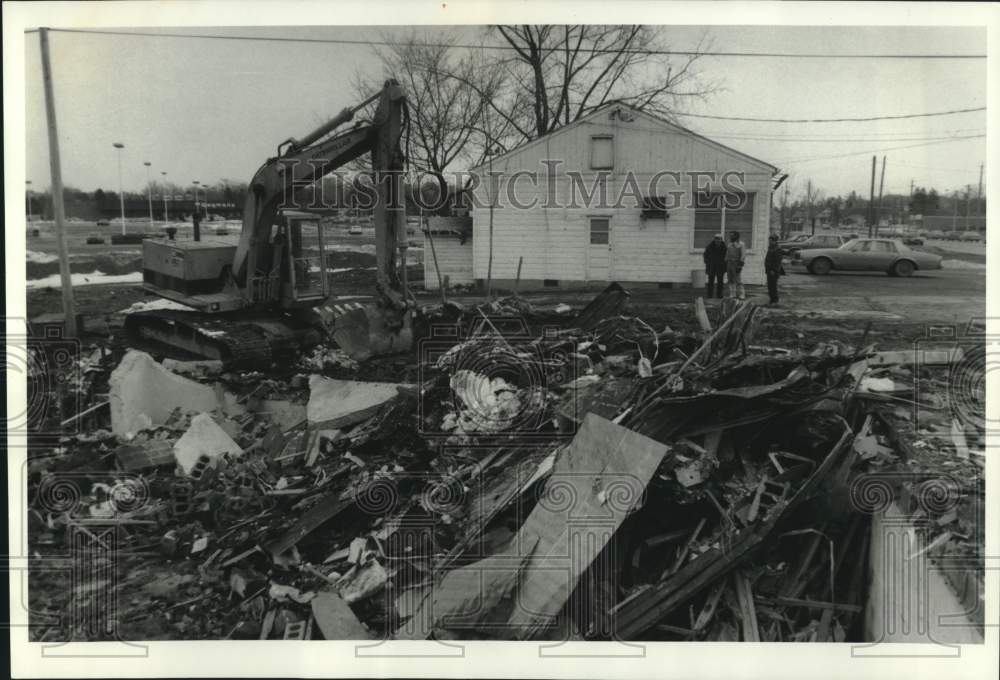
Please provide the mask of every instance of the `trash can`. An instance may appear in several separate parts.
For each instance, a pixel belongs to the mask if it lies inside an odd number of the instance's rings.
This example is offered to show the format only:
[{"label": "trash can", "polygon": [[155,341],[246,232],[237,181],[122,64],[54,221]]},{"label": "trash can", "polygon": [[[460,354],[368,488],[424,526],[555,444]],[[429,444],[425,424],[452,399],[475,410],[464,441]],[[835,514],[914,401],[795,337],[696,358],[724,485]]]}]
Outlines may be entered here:
[{"label": "trash can", "polygon": [[704,269],[695,269],[691,271],[691,284],[693,288],[704,288],[707,282],[707,278]]}]

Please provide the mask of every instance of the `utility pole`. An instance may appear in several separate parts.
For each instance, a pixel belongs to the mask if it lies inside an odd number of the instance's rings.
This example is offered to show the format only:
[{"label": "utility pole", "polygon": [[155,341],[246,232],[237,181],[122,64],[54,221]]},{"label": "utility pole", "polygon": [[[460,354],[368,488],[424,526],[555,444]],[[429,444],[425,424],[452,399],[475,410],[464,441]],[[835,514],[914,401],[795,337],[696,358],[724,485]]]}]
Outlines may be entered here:
[{"label": "utility pole", "polygon": [[806,218],[811,227],[811,234],[814,235],[815,233],[815,225],[812,221],[811,208],[812,195],[811,190],[811,179],[807,181],[807,207]]},{"label": "utility pole", "polygon": [[39,32],[48,134],[53,212],[56,224],[57,242],[60,261],[60,275],[65,331],[67,338],[77,338],[76,316],[65,231],[65,219],[60,156],[49,50],[48,28],[40,28]]},{"label": "utility pole", "polygon": [[884,180],[886,161],[886,156],[883,156],[883,160],[879,188],[879,194],[875,225],[875,234],[877,238],[881,216]]},{"label": "utility pole", "polygon": [[122,224],[122,235],[126,236],[125,215],[124,200],[122,174],[121,152],[124,147],[124,144],[118,142],[114,142],[113,145],[118,151],[118,165],[119,187],[120,208]]},{"label": "utility pole", "polygon": [[872,160],[870,195],[867,214],[868,218],[868,236],[870,239],[873,235],[874,196],[874,188],[876,164],[876,156],[873,155]]},{"label": "utility pole", "polygon": [[780,220],[781,238],[787,238],[787,233],[785,219],[785,211],[788,200],[788,186],[786,183],[784,190],[784,192],[780,210]]},{"label": "utility pole", "polygon": [[982,191],[983,177],[984,165],[985,164],[981,163],[980,168],[979,180],[977,194],[977,206],[976,215],[979,215],[980,204],[982,203]]},{"label": "utility pole", "polygon": [[27,220],[30,224],[33,216],[32,211],[31,190],[32,180],[26,180],[26,191],[27,213]]},{"label": "utility pole", "polygon": [[143,163],[146,168],[147,180],[147,191],[150,226],[151,228],[153,225],[153,213],[151,193],[151,188],[150,171],[151,163],[147,161]]},{"label": "utility pole", "polygon": [[905,212],[907,216],[907,222],[910,223],[912,199],[914,188],[914,181],[915,180],[911,179],[910,184],[909,197]]},{"label": "utility pole", "polygon": [[953,199],[954,205],[953,216],[952,229],[953,233],[956,230],[957,226],[958,206],[959,204],[958,198],[958,194],[957,190],[953,192]]},{"label": "utility pole", "polygon": [[164,177],[162,191],[164,214],[164,221],[165,227],[169,222],[168,214],[167,195],[167,187],[166,180],[167,172],[161,170],[161,175]]}]

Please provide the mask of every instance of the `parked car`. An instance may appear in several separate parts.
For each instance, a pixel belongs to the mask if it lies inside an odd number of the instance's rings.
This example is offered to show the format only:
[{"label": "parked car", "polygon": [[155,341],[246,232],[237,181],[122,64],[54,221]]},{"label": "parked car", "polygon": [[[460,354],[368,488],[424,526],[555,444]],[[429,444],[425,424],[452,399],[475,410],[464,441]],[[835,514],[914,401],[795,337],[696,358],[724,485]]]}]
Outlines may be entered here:
[{"label": "parked car", "polygon": [[944,238],[944,233],[939,230],[933,230],[926,233],[926,238],[932,240],[940,240]]},{"label": "parked car", "polygon": [[85,241],[87,245],[93,245],[104,244],[105,240],[103,236],[99,234],[91,234],[87,236],[86,241]]},{"label": "parked car", "polygon": [[979,242],[982,237],[979,231],[966,231],[961,233],[960,238],[961,241],[974,242]]},{"label": "parked car", "polygon": [[348,233],[352,235],[359,235],[363,233],[363,231],[360,225],[354,224],[349,227]]},{"label": "parked car", "polygon": [[96,223],[97,226],[110,226],[111,222],[107,219],[105,219],[101,218],[103,219],[98,219]]},{"label": "parked car", "polygon": [[802,241],[790,245],[782,249],[783,255],[789,256],[793,256],[795,252],[806,249],[827,248],[837,248],[850,239],[842,235],[830,234],[813,235]]},{"label": "parked car", "polygon": [[908,237],[904,237],[902,240],[903,243],[908,246],[920,246],[924,245],[924,238],[917,236],[910,236]]},{"label": "parked car", "polygon": [[807,234],[798,234],[783,241],[779,241],[778,247],[785,253],[787,248],[795,244],[804,242],[811,236]]},{"label": "parked car", "polygon": [[852,240],[837,248],[799,250],[794,262],[803,264],[810,274],[825,275],[834,270],[849,271],[882,271],[892,276],[910,276],[914,271],[940,269],[942,260],[940,256],[920,251],[914,251],[897,239],[871,239],[866,238]]},{"label": "parked car", "polygon": [[961,232],[954,230],[948,230],[944,232],[945,234],[945,240],[953,241],[960,240]]}]

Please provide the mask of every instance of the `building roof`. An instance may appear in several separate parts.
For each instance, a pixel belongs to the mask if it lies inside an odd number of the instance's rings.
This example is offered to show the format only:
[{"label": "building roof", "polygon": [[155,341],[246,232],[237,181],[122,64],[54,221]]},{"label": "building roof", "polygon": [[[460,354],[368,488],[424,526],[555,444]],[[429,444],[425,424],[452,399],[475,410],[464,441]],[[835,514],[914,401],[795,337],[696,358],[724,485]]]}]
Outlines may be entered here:
[{"label": "building roof", "polygon": [[[600,114],[617,109],[626,109],[634,115],[642,116],[666,129],[691,136],[727,153],[731,153],[770,170],[772,174],[778,172],[778,167],[706,137],[663,118],[621,103],[616,103],[600,107],[573,122],[507,151],[491,159],[494,163],[523,150],[544,142],[548,138],[561,134],[590,121]],[[487,161],[470,169],[470,173],[486,167],[490,161]]]}]

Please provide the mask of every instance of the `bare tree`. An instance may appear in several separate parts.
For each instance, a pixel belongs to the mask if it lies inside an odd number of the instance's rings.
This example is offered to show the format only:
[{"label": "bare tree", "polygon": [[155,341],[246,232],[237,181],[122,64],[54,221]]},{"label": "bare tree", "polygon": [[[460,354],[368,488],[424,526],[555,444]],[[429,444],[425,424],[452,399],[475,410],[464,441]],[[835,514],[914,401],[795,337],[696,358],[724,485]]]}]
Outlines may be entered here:
[{"label": "bare tree", "polygon": [[452,72],[453,77],[477,93],[499,120],[499,128],[488,136],[504,148],[541,136],[570,123],[605,105],[616,102],[670,118],[686,99],[704,98],[716,90],[717,85],[704,79],[695,67],[705,48],[705,37],[690,54],[682,56],[663,54],[667,49],[658,30],[645,26],[608,26],[592,25],[542,26],[523,25],[490,27],[487,32],[499,37],[510,50],[486,52],[472,71]]},{"label": "bare tree", "polygon": [[[407,95],[410,118],[406,152],[412,170],[432,175],[443,190],[448,190],[444,172],[460,159],[469,160],[469,142],[482,126],[481,120],[485,102],[478,92],[464,84],[464,79],[455,78],[453,74],[468,74],[473,66],[437,35],[432,41],[414,33],[401,40],[397,37],[385,40],[393,45],[374,49],[382,64],[385,76],[399,80]],[[355,81],[360,96],[367,96],[382,85],[360,75]]]}]

